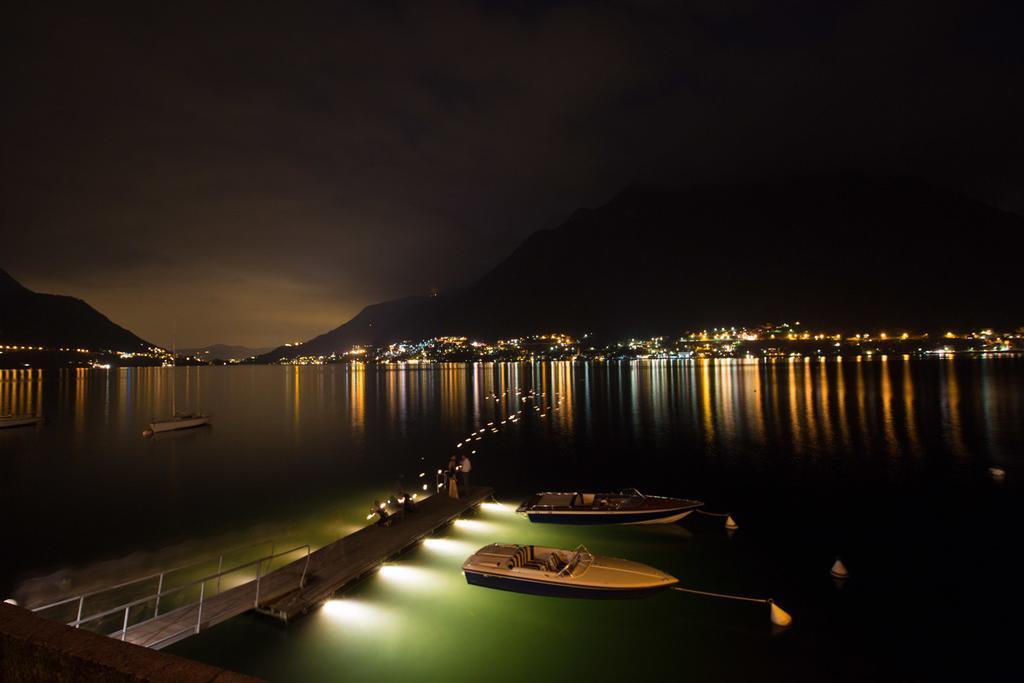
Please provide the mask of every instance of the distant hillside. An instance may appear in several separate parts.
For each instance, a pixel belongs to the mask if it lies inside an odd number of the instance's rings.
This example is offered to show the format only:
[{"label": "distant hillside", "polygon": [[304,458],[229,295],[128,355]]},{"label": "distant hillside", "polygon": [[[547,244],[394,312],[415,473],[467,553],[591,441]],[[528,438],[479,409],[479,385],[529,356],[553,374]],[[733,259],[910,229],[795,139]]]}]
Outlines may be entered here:
[{"label": "distant hillside", "polygon": [[427,338],[439,333],[442,328],[442,315],[445,309],[441,302],[448,303],[441,297],[422,297],[405,298],[368,306],[348,322],[299,346],[281,346],[256,359],[260,362],[274,362],[283,358],[291,358],[301,354],[328,355],[334,351],[347,351],[354,345],[385,345],[394,341]]},{"label": "distant hillside", "polygon": [[465,334],[488,338],[555,330],[617,336],[671,334],[705,326],[803,320],[815,327],[847,331],[891,329],[937,330],[948,326],[1019,326],[1024,320],[1021,283],[1011,239],[1024,232],[1024,219],[973,200],[917,181],[832,176],[779,185],[688,188],[629,187],[600,209],[581,209],[558,228],[535,232],[506,259],[467,290],[430,299],[410,298],[368,307],[349,322],[298,347],[282,347],[262,357],[268,361],[301,353],[321,354],[348,348],[353,343],[378,343],[448,334]]},{"label": "distant hillside", "polygon": [[69,296],[36,293],[24,287],[0,268],[0,343],[6,344],[40,346],[48,348],[87,348],[92,350],[136,351],[148,348],[152,345],[125,329],[117,325],[83,301]]},{"label": "distant hillside", "polygon": [[178,354],[184,356],[192,356],[212,360],[218,359],[223,360],[236,360],[259,356],[271,350],[271,347],[257,348],[253,348],[237,345],[215,344],[209,346],[196,348],[182,349],[178,350]]}]

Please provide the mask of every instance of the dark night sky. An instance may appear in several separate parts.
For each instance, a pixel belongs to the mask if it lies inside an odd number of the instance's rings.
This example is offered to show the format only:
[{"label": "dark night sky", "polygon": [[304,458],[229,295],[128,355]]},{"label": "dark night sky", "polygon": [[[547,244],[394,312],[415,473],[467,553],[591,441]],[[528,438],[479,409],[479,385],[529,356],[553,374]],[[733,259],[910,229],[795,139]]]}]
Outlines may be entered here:
[{"label": "dark night sky", "polygon": [[1024,160],[1021,15],[1010,3],[756,2],[707,0],[687,3],[481,3],[463,2],[273,3],[136,3],[133,9],[105,12],[95,3],[25,3],[4,13],[4,73],[3,232],[0,265],[32,289],[80,296],[142,337],[167,345],[176,319],[179,346],[221,342],[267,346],[324,332],[376,300],[468,283],[499,261],[527,234],[558,223],[579,206],[600,204],[633,179],[704,183],[754,180],[832,169],[916,175],[1024,214]]}]

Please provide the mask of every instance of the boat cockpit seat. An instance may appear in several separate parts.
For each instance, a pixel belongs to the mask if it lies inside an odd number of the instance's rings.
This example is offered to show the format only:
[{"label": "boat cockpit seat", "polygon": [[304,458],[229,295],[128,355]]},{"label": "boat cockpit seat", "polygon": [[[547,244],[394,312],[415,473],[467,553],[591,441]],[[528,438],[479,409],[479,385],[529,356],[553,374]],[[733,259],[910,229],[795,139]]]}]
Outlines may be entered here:
[{"label": "boat cockpit seat", "polygon": [[565,564],[558,555],[559,554],[552,552],[547,559],[546,564],[548,571],[555,573],[560,572],[565,566]]},{"label": "boat cockpit seat", "polygon": [[534,546],[523,546],[517,549],[515,553],[507,564],[507,568],[510,569],[527,566],[535,566],[539,563],[534,554]]}]

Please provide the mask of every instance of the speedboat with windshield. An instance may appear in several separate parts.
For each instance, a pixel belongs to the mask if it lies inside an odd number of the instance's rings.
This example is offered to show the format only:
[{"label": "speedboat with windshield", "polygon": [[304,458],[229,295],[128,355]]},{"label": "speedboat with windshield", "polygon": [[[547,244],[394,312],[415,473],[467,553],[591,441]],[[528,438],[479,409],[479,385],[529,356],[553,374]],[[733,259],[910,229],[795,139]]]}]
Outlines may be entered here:
[{"label": "speedboat with windshield", "polygon": [[482,548],[468,558],[462,566],[468,584],[511,591],[547,596],[585,598],[624,598],[644,596],[670,587],[678,583],[676,578],[650,566],[628,560],[591,554],[582,544],[573,550],[531,545],[492,544]]},{"label": "speedboat with windshield", "polygon": [[538,493],[518,507],[517,512],[526,514],[531,522],[588,525],[611,524],[648,524],[671,523],[679,521],[703,505],[702,501],[641,494],[635,487],[614,493],[552,492]]}]

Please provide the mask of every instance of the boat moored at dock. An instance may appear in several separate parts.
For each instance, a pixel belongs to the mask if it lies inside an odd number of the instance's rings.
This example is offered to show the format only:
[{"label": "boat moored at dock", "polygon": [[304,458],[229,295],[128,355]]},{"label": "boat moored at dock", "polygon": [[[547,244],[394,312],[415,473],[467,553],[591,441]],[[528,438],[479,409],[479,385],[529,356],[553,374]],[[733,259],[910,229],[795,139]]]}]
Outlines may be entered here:
[{"label": "boat moored at dock", "polygon": [[482,548],[468,558],[462,566],[468,584],[498,589],[546,596],[584,598],[627,598],[646,596],[677,584],[676,578],[650,566],[628,560],[591,554],[582,544],[573,550],[527,545],[492,544]]},{"label": "boat moored at dock", "polygon": [[518,507],[517,512],[526,514],[531,522],[588,525],[613,524],[652,524],[677,522],[703,505],[703,501],[645,495],[634,489],[627,489],[614,493],[551,492],[539,493]]}]

